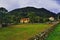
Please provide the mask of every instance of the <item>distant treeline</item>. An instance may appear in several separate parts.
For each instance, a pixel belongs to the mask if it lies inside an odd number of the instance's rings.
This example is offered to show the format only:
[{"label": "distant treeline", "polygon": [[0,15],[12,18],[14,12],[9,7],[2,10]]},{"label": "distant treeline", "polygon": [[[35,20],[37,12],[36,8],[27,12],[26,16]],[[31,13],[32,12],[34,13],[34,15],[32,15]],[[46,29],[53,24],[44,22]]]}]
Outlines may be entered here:
[{"label": "distant treeline", "polygon": [[49,11],[49,10],[42,8],[40,8],[28,7],[15,9],[11,11],[8,12],[8,10],[2,7],[0,9],[0,24],[4,24],[5,22],[5,24],[9,23],[9,24],[13,23],[16,24],[20,23],[20,19],[23,18],[30,18],[30,22],[33,23],[37,23],[50,21],[47,19],[50,17],[54,17],[57,21],[58,17],[60,19],[59,15],[60,17],[60,13],[57,14]]}]

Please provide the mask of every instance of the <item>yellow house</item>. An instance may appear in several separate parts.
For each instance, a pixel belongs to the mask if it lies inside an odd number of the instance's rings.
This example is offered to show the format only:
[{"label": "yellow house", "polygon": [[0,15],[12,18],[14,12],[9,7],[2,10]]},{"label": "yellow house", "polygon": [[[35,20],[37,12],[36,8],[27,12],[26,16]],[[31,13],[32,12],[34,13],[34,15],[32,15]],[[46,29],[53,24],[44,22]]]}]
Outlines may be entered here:
[{"label": "yellow house", "polygon": [[30,19],[28,18],[21,18],[20,23],[29,23],[30,21]]}]

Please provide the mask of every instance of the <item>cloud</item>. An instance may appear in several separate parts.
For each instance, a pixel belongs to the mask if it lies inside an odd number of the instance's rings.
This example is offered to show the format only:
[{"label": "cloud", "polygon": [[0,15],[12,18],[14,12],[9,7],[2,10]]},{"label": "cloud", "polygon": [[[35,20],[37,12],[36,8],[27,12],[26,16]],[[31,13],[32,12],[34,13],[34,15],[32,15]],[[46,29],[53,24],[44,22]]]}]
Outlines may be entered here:
[{"label": "cloud", "polygon": [[[15,8],[20,8],[28,6],[32,6],[38,8],[42,8],[42,7],[47,9],[51,11],[56,13],[60,11],[60,6],[57,2],[57,0],[1,0],[0,3],[0,7],[4,7],[8,9],[8,10],[17,9]],[[58,1],[59,1],[60,0],[58,0]]]},{"label": "cloud", "polygon": [[50,0],[21,0],[23,1],[19,1],[19,3],[21,7],[26,6],[31,6],[42,7],[56,7],[54,6],[58,7],[58,6],[54,1]]},{"label": "cloud", "polygon": [[0,3],[0,7],[4,7],[9,10],[11,10],[19,7],[18,1],[16,0],[1,0]]},{"label": "cloud", "polygon": [[53,0],[56,1],[60,6],[60,0]]},{"label": "cloud", "polygon": [[[27,0],[29,1],[25,0],[21,0],[23,1],[19,1],[20,7],[33,6],[34,7],[41,8],[42,7],[47,9],[53,12],[56,12],[56,13],[60,11],[60,5],[57,4],[56,1],[52,0]],[[57,11],[57,10],[58,10],[59,11]]]}]

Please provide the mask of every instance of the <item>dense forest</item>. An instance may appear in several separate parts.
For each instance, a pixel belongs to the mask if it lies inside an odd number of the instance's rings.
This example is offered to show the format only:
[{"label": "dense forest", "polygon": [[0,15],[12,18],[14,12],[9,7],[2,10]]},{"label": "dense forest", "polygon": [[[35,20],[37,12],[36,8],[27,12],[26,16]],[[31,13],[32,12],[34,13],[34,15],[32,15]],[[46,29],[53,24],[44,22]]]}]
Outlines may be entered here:
[{"label": "dense forest", "polygon": [[50,17],[54,17],[55,19],[59,18],[60,20],[60,13],[56,14],[56,13],[51,12],[48,10],[44,8],[40,8],[28,7],[15,9],[11,11],[8,12],[8,10],[2,7],[0,9],[0,24],[13,24],[11,23],[16,24],[20,23],[20,19],[23,18],[30,18],[30,23],[41,23],[49,21],[48,18]]}]

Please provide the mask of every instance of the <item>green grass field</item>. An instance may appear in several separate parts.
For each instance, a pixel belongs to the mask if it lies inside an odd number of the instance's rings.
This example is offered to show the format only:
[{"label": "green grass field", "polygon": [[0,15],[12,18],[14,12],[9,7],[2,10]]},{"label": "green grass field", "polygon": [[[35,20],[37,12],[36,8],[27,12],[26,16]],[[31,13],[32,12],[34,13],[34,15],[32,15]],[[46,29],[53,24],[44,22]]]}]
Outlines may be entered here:
[{"label": "green grass field", "polygon": [[58,24],[54,30],[54,31],[50,33],[46,40],[60,40],[60,24]]},{"label": "green grass field", "polygon": [[51,27],[51,24],[21,24],[19,25],[15,25],[3,28],[0,28],[0,40],[26,40],[31,37],[38,33],[42,32],[42,31],[46,30],[46,29]]}]

